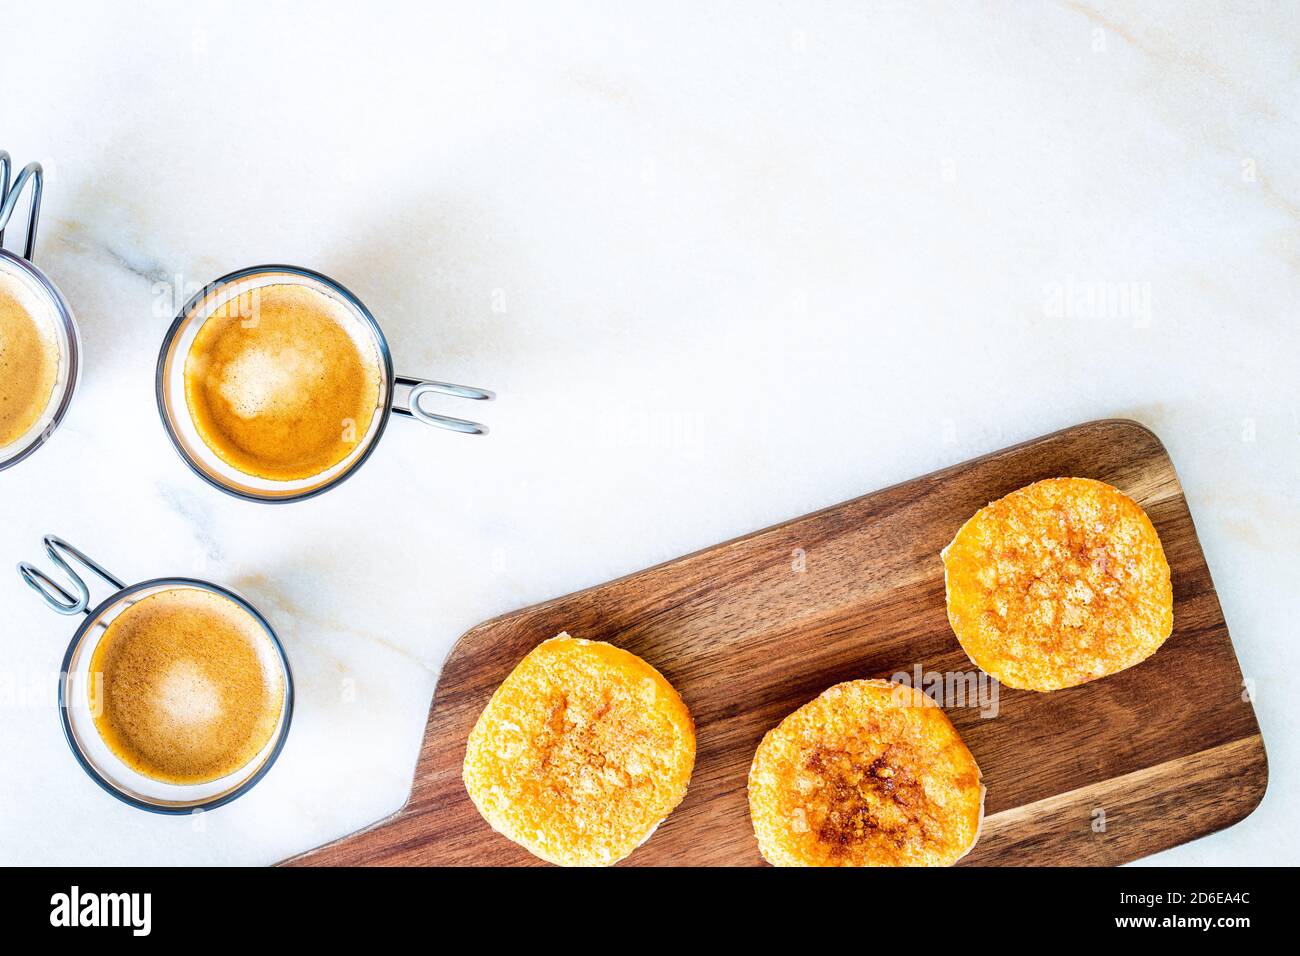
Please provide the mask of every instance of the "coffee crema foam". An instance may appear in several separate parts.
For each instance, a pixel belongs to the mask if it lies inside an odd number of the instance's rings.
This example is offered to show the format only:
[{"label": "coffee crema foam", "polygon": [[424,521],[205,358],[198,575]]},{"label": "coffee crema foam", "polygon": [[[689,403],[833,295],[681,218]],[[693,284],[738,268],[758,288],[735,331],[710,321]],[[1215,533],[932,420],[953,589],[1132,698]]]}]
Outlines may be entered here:
[{"label": "coffee crema foam", "polygon": [[225,463],[243,473],[270,480],[289,481],[314,477],[345,460],[366,436],[380,404],[381,366],[378,350],[370,331],[347,306],[322,292],[303,285],[273,284],[243,292],[221,304],[205,319],[188,351],[184,373],[186,402],[192,422],[205,444]]},{"label": "coffee crema foam", "polygon": [[96,728],[109,749],[131,769],[159,782],[188,785],[211,782],[241,769],[261,752],[277,729],[284,703],[284,682],[276,650],[261,624],[239,605],[224,596],[192,587],[178,587],[152,594],[128,606],[108,626],[91,656],[89,701]]},{"label": "coffee crema foam", "polygon": [[39,421],[49,405],[57,383],[61,361],[56,319],[51,306],[18,277],[0,269],[0,449],[19,440]]}]

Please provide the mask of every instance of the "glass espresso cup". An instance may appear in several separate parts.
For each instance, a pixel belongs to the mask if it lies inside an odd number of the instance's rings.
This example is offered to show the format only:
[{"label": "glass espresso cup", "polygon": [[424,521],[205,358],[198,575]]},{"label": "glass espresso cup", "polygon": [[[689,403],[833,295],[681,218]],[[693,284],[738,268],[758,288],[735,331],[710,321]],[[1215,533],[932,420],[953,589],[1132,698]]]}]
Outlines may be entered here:
[{"label": "glass espresso cup", "polygon": [[[43,188],[43,171],[39,163],[28,164],[11,184],[12,161],[8,153],[0,149],[0,243],[23,191],[31,185],[31,195],[23,256],[19,256],[0,248],[0,294],[4,300],[3,307],[13,309],[12,318],[21,320],[33,341],[0,343],[7,349],[27,349],[27,360],[55,368],[51,376],[41,375],[50,391],[42,406],[33,406],[31,415],[21,415],[10,429],[0,417],[0,472],[30,456],[50,438],[69,408],[80,373],[80,339],[71,307],[53,283],[32,263]],[[13,366],[23,360],[15,355],[4,355],[6,366],[1,373],[9,381],[0,381],[0,390],[10,389],[30,370]],[[30,353],[34,351],[42,353],[40,359]]]},{"label": "glass espresso cup", "polygon": [[[285,265],[263,265],[240,270],[216,280],[193,297],[181,310],[164,339],[157,366],[156,395],[160,416],[170,440],[186,464],[203,480],[234,496],[250,500],[276,503],[302,500],[327,491],[357,471],[375,449],[392,413],[464,434],[485,434],[488,428],[478,423],[425,411],[420,402],[429,393],[481,401],[494,399],[494,394],[484,389],[395,375],[390,350],[379,324],[360,299],[334,280],[311,270]],[[310,299],[312,293],[327,297],[319,302],[330,310],[361,352],[372,357],[377,399],[362,419],[340,418],[347,443],[346,453],[310,474],[286,477],[239,466],[205,439],[187,391],[188,366],[195,351],[203,361],[205,323],[238,323],[252,335],[259,334],[258,297],[286,296],[283,286]],[[281,314],[278,350],[242,358],[245,370],[226,373],[237,380],[242,373],[246,380],[259,376],[273,384],[235,385],[245,391],[233,401],[247,404],[251,393],[275,411],[276,393],[296,375],[310,379],[313,374],[330,374],[329,362],[303,354],[283,341],[285,320]],[[408,389],[405,406],[396,402],[398,388]],[[239,412],[256,423],[257,408]]]},{"label": "glass espresso cup", "polygon": [[[270,624],[251,603],[235,592],[206,581],[179,577],[148,580],[129,586],[62,539],[47,535],[43,541],[49,557],[71,583],[71,591],[31,564],[19,564],[19,574],[53,610],[64,615],[85,615],[66,650],[59,679],[58,706],[65,737],[81,768],[105,791],[133,807],[165,815],[215,809],[243,795],[265,776],[283,749],[292,719],[294,692],[291,670],[282,645]],[[222,614],[256,637],[259,676],[273,675],[280,692],[278,716],[271,717],[269,705],[257,728],[268,734],[264,744],[248,744],[232,759],[223,761],[220,772],[190,774],[186,782],[166,779],[121,752],[130,748],[110,744],[111,735],[97,725],[109,697],[130,692],[109,687],[103,655],[96,654],[107,637],[108,651],[120,637],[110,636],[110,627],[126,614],[126,622],[144,617],[141,602],[160,597],[196,601],[210,602],[222,608]],[[223,697],[191,659],[178,654],[145,680],[125,681],[124,687],[150,686],[153,698],[165,698],[163,705],[149,705],[168,719],[155,739],[165,740],[163,747],[181,750],[167,734],[178,728],[191,737],[221,726]],[[72,558],[115,589],[109,597],[92,609],[88,585],[69,563]],[[220,657],[208,652],[208,663],[232,668],[232,654]],[[211,633],[196,616],[188,623],[209,641]],[[146,657],[155,647],[144,648]]]}]

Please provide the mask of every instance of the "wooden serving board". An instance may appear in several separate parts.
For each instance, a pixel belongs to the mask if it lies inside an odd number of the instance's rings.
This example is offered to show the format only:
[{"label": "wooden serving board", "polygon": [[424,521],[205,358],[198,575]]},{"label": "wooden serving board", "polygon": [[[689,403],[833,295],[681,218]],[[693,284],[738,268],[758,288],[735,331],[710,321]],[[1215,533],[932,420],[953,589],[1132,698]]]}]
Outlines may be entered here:
[{"label": "wooden serving board", "polygon": [[697,722],[698,759],[685,801],[626,863],[644,865],[748,865],[761,863],[747,812],[747,773],[759,739],[786,715],[837,681],[914,671],[974,671],[947,623],[941,549],[977,508],[1035,480],[1059,476],[1090,477],[1111,483],[1134,498],[1154,521],[1172,569],[1174,634],[1155,656],[1123,673],[1071,689],[1046,694],[1000,688],[997,717],[982,717],[977,707],[947,708],[983,772],[987,790],[985,828],[965,864],[1119,864],[1224,828],[1248,815],[1264,795],[1268,775],[1265,750],[1202,551],[1172,463],[1157,436],[1135,422],[1111,420],[1084,424],[901,484],[596,587],[488,621],[463,635],[450,652],[437,686],[409,802],[387,821],[291,860],[293,864],[504,865],[540,862],[487,827],[460,782],[466,737],[496,687],[532,647],[559,632],[615,643],[647,659],[679,690]]}]

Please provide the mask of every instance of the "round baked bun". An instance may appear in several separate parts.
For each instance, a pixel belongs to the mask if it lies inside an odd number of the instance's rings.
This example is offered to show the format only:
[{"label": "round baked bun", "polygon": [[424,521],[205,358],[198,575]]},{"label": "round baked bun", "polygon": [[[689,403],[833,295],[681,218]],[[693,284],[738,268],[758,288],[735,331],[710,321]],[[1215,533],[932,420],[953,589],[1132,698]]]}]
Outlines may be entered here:
[{"label": "round baked bun", "polygon": [[615,864],[639,846],[684,798],[693,767],[696,747],[693,720],[679,695],[661,674],[639,657],[606,643],[575,639],[563,633],[531,650],[497,689],[469,736],[463,771],[464,784],[477,809],[493,828],[543,860],[566,866],[594,866]]},{"label": "round baked bun", "polygon": [[1081,478],[1058,478],[1036,482],[984,507],[967,521],[943,552],[948,617],[956,636],[973,663],[1008,687],[1041,691],[1064,689],[1122,671],[1153,655],[1172,632],[1173,607],[1170,571],[1157,532],[1146,514],[1133,500],[1107,483]]},{"label": "round baked bun", "polygon": [[942,866],[956,862],[974,846],[982,817],[984,790],[976,762],[943,711],[919,690],[882,680],[858,680],[835,685],[787,717],[761,741],[750,770],[748,789],[751,818],[762,856],[775,866]]}]

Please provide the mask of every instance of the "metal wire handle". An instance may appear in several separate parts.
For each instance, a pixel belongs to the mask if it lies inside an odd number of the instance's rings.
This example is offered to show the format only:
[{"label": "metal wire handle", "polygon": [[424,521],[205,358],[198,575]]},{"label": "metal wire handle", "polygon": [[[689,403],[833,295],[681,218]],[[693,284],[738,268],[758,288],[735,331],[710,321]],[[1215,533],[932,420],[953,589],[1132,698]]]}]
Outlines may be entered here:
[{"label": "metal wire handle", "polygon": [[394,383],[411,388],[407,400],[408,408],[394,404],[392,411],[396,414],[414,418],[424,423],[466,434],[479,435],[486,434],[490,431],[487,426],[473,421],[427,412],[420,405],[421,398],[427,394],[438,394],[478,401],[492,401],[497,396],[489,390],[397,375]]},{"label": "metal wire handle", "polygon": [[36,239],[43,188],[43,167],[37,162],[28,163],[19,173],[11,188],[10,181],[12,161],[8,151],[0,150],[0,244],[3,243],[4,232],[14,211],[18,199],[30,180],[32,184],[32,195],[30,205],[23,258],[32,262]]},{"label": "metal wire handle", "polygon": [[89,613],[90,599],[89,589],[84,579],[72,568],[64,554],[77,559],[82,565],[118,590],[122,590],[126,585],[82,552],[57,536],[47,534],[43,540],[47,552],[52,561],[61,568],[77,592],[75,596],[47,575],[44,571],[27,562],[18,564],[19,574],[26,583],[42,597],[46,604],[58,613],[66,615]]}]

